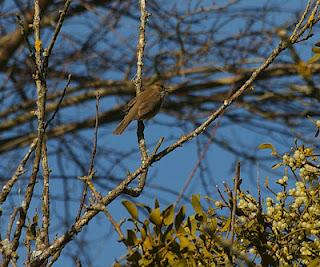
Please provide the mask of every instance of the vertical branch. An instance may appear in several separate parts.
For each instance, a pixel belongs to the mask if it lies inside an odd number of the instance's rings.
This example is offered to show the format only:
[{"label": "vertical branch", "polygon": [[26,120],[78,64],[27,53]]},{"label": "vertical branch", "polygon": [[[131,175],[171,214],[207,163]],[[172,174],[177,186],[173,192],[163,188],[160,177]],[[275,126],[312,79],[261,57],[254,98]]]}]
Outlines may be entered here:
[{"label": "vertical branch", "polygon": [[[146,0],[141,0],[139,1],[140,5],[140,19],[139,38],[137,48],[137,70],[135,83],[136,87],[136,94],[139,94],[142,90],[142,81],[143,69],[144,63],[143,63],[145,44],[146,43],[145,36],[145,31],[146,23],[148,16],[148,14],[146,10]],[[142,161],[143,162],[147,159],[148,155],[143,132],[144,128],[143,122],[142,121],[138,121],[138,128],[137,133],[139,145]]]},{"label": "vertical branch", "polygon": [[43,142],[42,153],[42,159],[43,179],[43,183],[42,204],[42,213],[43,217],[41,233],[40,240],[41,238],[41,245],[44,247],[39,249],[41,249],[45,248],[49,246],[49,235],[50,213],[50,208],[49,187],[49,180],[50,172],[48,162],[48,157],[47,152],[46,141],[44,138]]},{"label": "vertical branch", "polygon": [[237,162],[236,170],[236,174],[234,180],[234,184],[232,200],[232,204],[231,223],[231,245],[233,244],[235,236],[235,222],[237,203],[237,197],[238,197],[237,193],[239,188],[240,178],[240,162]]},{"label": "vertical branch", "polygon": [[[36,72],[34,75],[34,79],[36,83],[38,95],[37,110],[38,122],[40,121],[44,122],[45,115],[44,112],[46,89],[45,78],[47,72],[48,62],[50,56],[58,35],[60,31],[69,6],[72,0],[65,0],[65,4],[64,9],[60,12],[60,16],[52,38],[49,45],[45,50],[44,56],[44,60],[42,60],[41,55],[41,45],[42,43],[40,37],[40,11],[39,2],[35,0],[35,9],[33,23],[35,42],[33,48],[30,42],[25,31],[25,24],[19,15],[17,15],[18,24],[20,25],[21,29],[21,33],[25,39],[30,52],[30,55],[33,61],[36,66]],[[16,182],[18,178],[24,171],[24,167],[30,156],[33,151],[37,149],[39,155],[39,149],[42,145],[40,144],[36,147],[38,139],[36,137],[30,146],[28,151],[20,163],[15,172],[15,173],[2,189],[0,193],[0,204],[5,201],[13,186]],[[44,132],[46,127],[43,127],[41,122],[38,126],[42,129],[38,130],[38,135],[42,135],[39,131]],[[47,126],[53,118],[59,107],[62,101],[63,97],[62,97],[58,104],[57,110],[55,112],[52,118],[47,122]],[[43,103],[40,103],[40,95],[41,95]],[[70,81],[70,76],[69,74],[68,82],[67,87]],[[65,94],[66,87],[64,91]],[[39,89],[41,88],[45,90]],[[42,106],[42,108],[38,107]],[[40,155],[37,156],[41,157]]]},{"label": "vertical branch", "polygon": [[3,261],[3,266],[8,266],[9,263],[13,254],[18,248],[23,226],[24,226],[27,214],[32,198],[37,175],[39,171],[39,166],[41,158],[42,152],[42,147],[45,129],[45,113],[46,95],[47,89],[45,80],[43,78],[42,62],[41,53],[41,46],[42,44],[40,36],[40,9],[38,0],[34,0],[34,17],[33,22],[34,38],[35,58],[36,70],[33,76],[36,85],[37,93],[37,102],[36,100],[37,107],[36,114],[38,119],[37,138],[37,142],[35,150],[35,156],[33,164],[32,171],[22,204],[19,218],[17,222],[17,226],[14,234],[14,238],[12,244],[12,253]]},{"label": "vertical branch", "polygon": [[[144,64],[143,62],[146,39],[145,36],[146,24],[149,14],[146,10],[146,0],[139,0],[140,8],[140,17],[139,38],[137,48],[137,69],[135,82],[136,90],[136,95],[138,95],[142,90],[143,85],[142,82],[143,68]],[[147,149],[144,136],[144,126],[143,121],[138,120],[137,135],[142,165],[145,163],[148,158]],[[146,180],[148,171],[148,169],[144,169],[146,170],[139,176],[139,183],[137,189],[126,188],[123,192],[132,196],[138,197],[145,185]]]},{"label": "vertical branch", "polygon": [[135,82],[136,88],[136,92],[137,94],[141,92],[142,90],[142,80],[143,68],[144,64],[143,62],[145,43],[145,32],[146,22],[149,15],[148,14],[146,10],[146,0],[139,0],[140,8],[140,19],[139,38],[137,48],[137,70]]},{"label": "vertical branch", "polygon": [[258,212],[261,213],[262,211],[262,207],[261,192],[260,176],[259,170],[259,166],[258,164],[257,171],[257,181],[258,197]]}]

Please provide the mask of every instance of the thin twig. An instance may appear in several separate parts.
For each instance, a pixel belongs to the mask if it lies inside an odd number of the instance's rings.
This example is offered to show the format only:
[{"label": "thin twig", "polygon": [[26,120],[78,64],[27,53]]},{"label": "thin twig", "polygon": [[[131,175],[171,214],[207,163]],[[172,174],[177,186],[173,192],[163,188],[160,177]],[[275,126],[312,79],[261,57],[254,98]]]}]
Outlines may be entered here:
[{"label": "thin twig", "polygon": [[34,139],[30,146],[28,151],[23,158],[17,168],[14,174],[7,182],[3,187],[1,192],[0,193],[0,205],[4,203],[5,202],[8,195],[11,192],[12,188],[18,179],[24,172],[25,171],[24,168],[27,162],[35,148],[37,143],[37,139]]},{"label": "thin twig", "polygon": [[296,25],[294,30],[292,34],[293,35],[295,35],[301,26],[306,17],[308,12],[311,5],[312,0],[308,0],[308,2],[303,13],[304,14],[302,14],[300,19]]},{"label": "thin twig", "polygon": [[242,253],[238,250],[231,244],[231,242],[223,240],[223,239],[217,237],[216,236],[215,241],[227,251],[227,253],[233,256],[237,256],[235,257],[245,262],[247,266],[252,267],[256,266],[246,255]]},{"label": "thin twig", "polygon": [[69,86],[71,79],[71,74],[69,74],[68,77],[67,82],[64,88],[61,96],[56,106],[56,108],[52,115],[50,119],[48,120],[47,121],[45,125],[45,130],[51,122],[52,121],[53,121],[56,115],[60,108],[62,102],[65,96],[67,90]]},{"label": "thin twig", "polygon": [[220,197],[223,201],[225,205],[226,206],[230,208],[230,204],[225,198],[218,186],[216,186],[216,188]]},{"label": "thin twig", "polygon": [[150,155],[150,158],[153,159],[156,155],[162,144],[164,140],[164,137],[160,137],[159,142],[158,140],[157,144],[154,149]]},{"label": "thin twig", "polygon": [[213,128],[208,140],[196,163],[189,176],[186,180],[183,187],[178,196],[175,203],[175,207],[177,207],[186,191],[190,184],[197,170],[200,166],[202,161],[205,157],[209,149],[209,148],[213,141],[213,139],[216,133],[217,127],[218,129],[218,123],[217,126]]},{"label": "thin twig", "polygon": [[88,175],[93,172],[94,168],[94,162],[97,150],[98,133],[99,119],[99,104],[100,96],[99,91],[96,96],[96,107],[95,105],[96,111],[96,116],[94,132],[93,147],[92,153],[91,156],[89,168]]},{"label": "thin twig", "polygon": [[119,224],[115,221],[110,213],[104,205],[100,204],[95,207],[96,208],[100,211],[102,211],[106,216],[113,226],[114,228],[117,232],[120,238],[121,243],[122,242],[126,239],[125,238],[124,234],[123,234]]},{"label": "thin twig", "polygon": [[262,210],[262,205],[261,192],[261,188],[260,179],[259,164],[257,167],[257,181],[258,197],[258,210],[261,214]]},{"label": "thin twig", "polygon": [[24,23],[20,15],[18,14],[16,14],[17,21],[20,27],[22,36],[24,37],[25,42],[27,45],[30,55],[31,59],[33,60],[34,64],[36,64],[35,59],[35,52],[33,47],[30,42],[28,38],[28,36],[25,30],[25,24],[27,23]]},{"label": "thin twig", "polygon": [[71,0],[66,0],[62,11],[60,11],[60,14],[59,19],[55,28],[55,30],[50,42],[48,46],[44,51],[44,58],[42,67],[44,72],[44,77],[48,76],[47,75],[48,64],[51,53],[55,43],[59,34],[68,9],[71,2]]},{"label": "thin twig", "polygon": [[17,215],[18,211],[20,211],[20,208],[15,208],[13,212],[10,217],[9,224],[8,222],[8,227],[6,235],[6,239],[9,240],[10,240],[10,237],[12,229],[13,224]]},{"label": "thin twig", "polygon": [[[145,185],[145,180],[146,182],[145,176],[146,178],[146,171],[139,176],[139,181],[137,187],[134,188],[126,187],[123,193],[129,195],[133,197],[138,197],[141,193]],[[155,156],[164,140],[164,137],[161,137],[158,142],[153,151],[150,155],[150,160],[152,160]],[[145,178],[141,178],[142,175]]]},{"label": "thin twig", "polygon": [[[320,4],[320,0],[317,0],[315,5],[307,21],[303,27],[302,28],[300,23],[298,23],[298,24],[293,32],[290,37],[290,43],[299,42],[298,38],[305,32],[305,30],[309,28],[311,30],[314,24],[318,21],[319,21],[320,17],[316,18],[316,13],[318,9]],[[300,20],[301,21],[303,21],[305,16],[305,14],[304,13]],[[307,36],[307,37],[311,37],[310,30]],[[298,36],[295,41],[292,40],[294,40],[296,36]],[[309,2],[312,0],[309,0],[308,4]],[[299,28],[301,28],[300,30],[299,32]],[[307,11],[307,8],[306,9]]]},{"label": "thin twig", "polygon": [[[95,124],[93,142],[93,147],[90,159],[90,162],[87,177],[91,177],[92,179],[94,172],[94,161],[97,149],[98,132],[99,118],[99,102],[100,96],[99,92],[96,96],[96,107]],[[88,186],[88,182],[85,182],[84,185],[81,199],[79,208],[75,221],[76,221],[80,218],[85,202],[87,194]]]}]

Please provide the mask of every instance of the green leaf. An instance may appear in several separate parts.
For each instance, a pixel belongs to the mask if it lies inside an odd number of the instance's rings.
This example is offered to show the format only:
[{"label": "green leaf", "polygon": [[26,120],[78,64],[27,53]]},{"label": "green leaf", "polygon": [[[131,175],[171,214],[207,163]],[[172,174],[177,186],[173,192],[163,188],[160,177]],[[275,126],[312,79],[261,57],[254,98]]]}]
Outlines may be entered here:
[{"label": "green leaf", "polygon": [[197,226],[197,222],[195,218],[195,215],[192,215],[188,217],[187,220],[187,227],[189,228],[190,234],[194,237],[196,236],[196,232],[198,228]]},{"label": "green leaf", "polygon": [[320,47],[313,47],[312,50],[312,52],[316,54],[319,53],[320,53]]},{"label": "green leaf", "polygon": [[161,226],[162,222],[162,218],[159,206],[158,208],[155,209],[151,211],[150,215],[149,216],[150,221],[157,226]]},{"label": "green leaf", "polygon": [[154,203],[155,208],[159,208],[160,206],[159,202],[156,198],[155,200],[155,205]]},{"label": "green leaf", "polygon": [[185,208],[186,207],[182,206],[179,211],[175,218],[175,226],[176,230],[180,230],[178,229],[180,228],[183,221],[185,217]]},{"label": "green leaf", "polygon": [[188,248],[189,251],[191,251],[195,250],[195,245],[186,237],[182,235],[183,236],[180,236],[178,237],[180,242],[180,250],[182,250],[186,248]]},{"label": "green leaf", "polygon": [[268,143],[265,143],[261,144],[257,147],[262,150],[263,149],[271,149],[272,151],[272,153],[271,154],[275,156],[276,155],[278,155],[276,151],[276,150],[272,144]]},{"label": "green leaf", "polygon": [[224,226],[222,227],[220,231],[222,232],[226,232],[229,231],[231,223],[231,219],[229,218],[226,222]]},{"label": "green leaf", "polygon": [[127,210],[130,214],[133,219],[138,220],[138,211],[136,205],[132,202],[127,200],[124,200],[123,199],[122,204]]},{"label": "green leaf", "polygon": [[33,223],[37,225],[38,223],[38,214],[35,214],[33,218]]},{"label": "green leaf", "polygon": [[143,242],[143,246],[144,250],[151,250],[153,246],[152,241],[152,239],[149,235]]},{"label": "green leaf", "polygon": [[129,229],[128,228],[127,233],[126,245],[130,246],[134,246],[138,244],[138,240],[134,231]]},{"label": "green leaf", "polygon": [[173,267],[184,267],[188,266],[187,260],[185,259],[179,259],[179,260],[175,262],[172,266]]},{"label": "green leaf", "polygon": [[169,243],[169,244],[173,242],[171,241],[173,241],[175,237],[173,235],[174,231],[172,230],[173,226],[173,224],[169,225],[171,226],[168,226],[164,233],[163,233],[161,238],[163,239],[165,243]]},{"label": "green leaf", "polygon": [[205,217],[203,215],[196,213],[195,215],[195,219],[200,222],[204,222],[205,220],[204,221]]},{"label": "green leaf", "polygon": [[210,232],[210,234],[214,234],[217,228],[218,223],[216,218],[212,218],[212,220],[211,218],[208,224],[208,228]]},{"label": "green leaf", "polygon": [[163,221],[165,225],[169,225],[173,223],[174,219],[174,206],[173,204],[171,205],[162,212]]},{"label": "green leaf", "polygon": [[26,239],[29,240],[35,240],[36,238],[36,231],[34,227],[32,227],[33,225],[33,224],[27,228],[26,235]]},{"label": "green leaf", "polygon": [[121,267],[121,264],[120,263],[116,261],[113,265],[113,267]]},{"label": "green leaf", "polygon": [[143,227],[141,228],[140,229],[141,239],[144,240],[145,240],[147,236],[147,232],[145,228]]},{"label": "green leaf", "polygon": [[131,262],[135,262],[139,260],[140,258],[141,260],[141,256],[140,254],[137,250],[135,251],[130,255],[127,257],[128,261]]},{"label": "green leaf", "polygon": [[273,165],[272,168],[272,169],[276,169],[282,166],[284,164],[281,162],[278,163]]},{"label": "green leaf", "polygon": [[154,257],[145,257],[145,256],[138,261],[138,265],[130,265],[133,266],[152,266],[152,263],[154,259],[152,258]]},{"label": "green leaf", "polygon": [[200,198],[200,194],[194,194],[193,196],[192,194],[191,203],[196,213],[200,214],[201,216],[204,213],[202,207],[201,208]]},{"label": "green leaf", "polygon": [[307,62],[308,64],[312,64],[320,60],[320,53],[317,53],[313,55]]},{"label": "green leaf", "polygon": [[316,267],[320,266],[320,258],[319,260],[318,258],[313,260],[306,266],[309,267]]},{"label": "green leaf", "polygon": [[170,251],[169,250],[165,256],[167,260],[169,265],[171,266],[175,263],[176,259],[176,254]]},{"label": "green leaf", "polygon": [[150,213],[152,210],[153,209],[148,206],[142,203],[137,202],[136,204],[135,202],[136,206],[141,207],[145,209],[146,209],[146,210],[150,215]]}]

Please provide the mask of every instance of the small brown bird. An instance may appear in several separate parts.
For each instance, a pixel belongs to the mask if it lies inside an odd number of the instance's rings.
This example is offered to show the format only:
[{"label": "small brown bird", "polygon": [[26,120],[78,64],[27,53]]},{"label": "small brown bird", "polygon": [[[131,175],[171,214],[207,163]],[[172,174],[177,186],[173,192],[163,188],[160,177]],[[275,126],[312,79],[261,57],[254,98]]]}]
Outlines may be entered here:
[{"label": "small brown bird", "polygon": [[122,134],[129,124],[134,120],[145,120],[150,119],[156,115],[160,109],[163,103],[164,98],[167,92],[164,86],[161,82],[156,82],[150,86],[140,93],[130,101],[127,105],[127,113],[123,119],[118,125],[116,129],[114,130],[113,134],[118,135]]}]

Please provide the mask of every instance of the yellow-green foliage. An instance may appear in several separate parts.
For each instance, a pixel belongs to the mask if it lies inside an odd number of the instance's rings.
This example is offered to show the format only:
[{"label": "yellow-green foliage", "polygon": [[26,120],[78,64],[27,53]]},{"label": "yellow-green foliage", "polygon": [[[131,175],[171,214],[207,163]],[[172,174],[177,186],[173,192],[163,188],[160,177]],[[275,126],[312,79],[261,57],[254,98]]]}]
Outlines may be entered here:
[{"label": "yellow-green foliage", "polygon": [[[134,227],[128,230],[124,241],[128,249],[126,260],[130,266],[244,266],[261,264],[261,266],[320,266],[320,196],[319,189],[320,167],[318,158],[313,148],[295,145],[291,152],[280,156],[271,144],[263,144],[260,148],[272,148],[272,154],[281,160],[273,168],[284,167],[284,175],[276,181],[280,188],[277,193],[271,190],[273,197],[269,197],[259,200],[239,188],[237,192],[237,209],[232,209],[232,201],[235,193],[230,191],[224,199],[215,201],[207,197],[201,201],[200,195],[193,195],[191,201],[194,210],[193,214],[186,216],[186,210],[184,206],[175,214],[173,204],[163,210],[160,209],[157,200],[153,208],[127,201],[122,202],[132,217],[128,220],[133,223]],[[137,206],[146,211],[147,216],[139,216]],[[234,220],[230,217],[233,210],[235,214]],[[267,182],[265,187],[269,188]],[[233,231],[231,225],[233,220]]]}]

